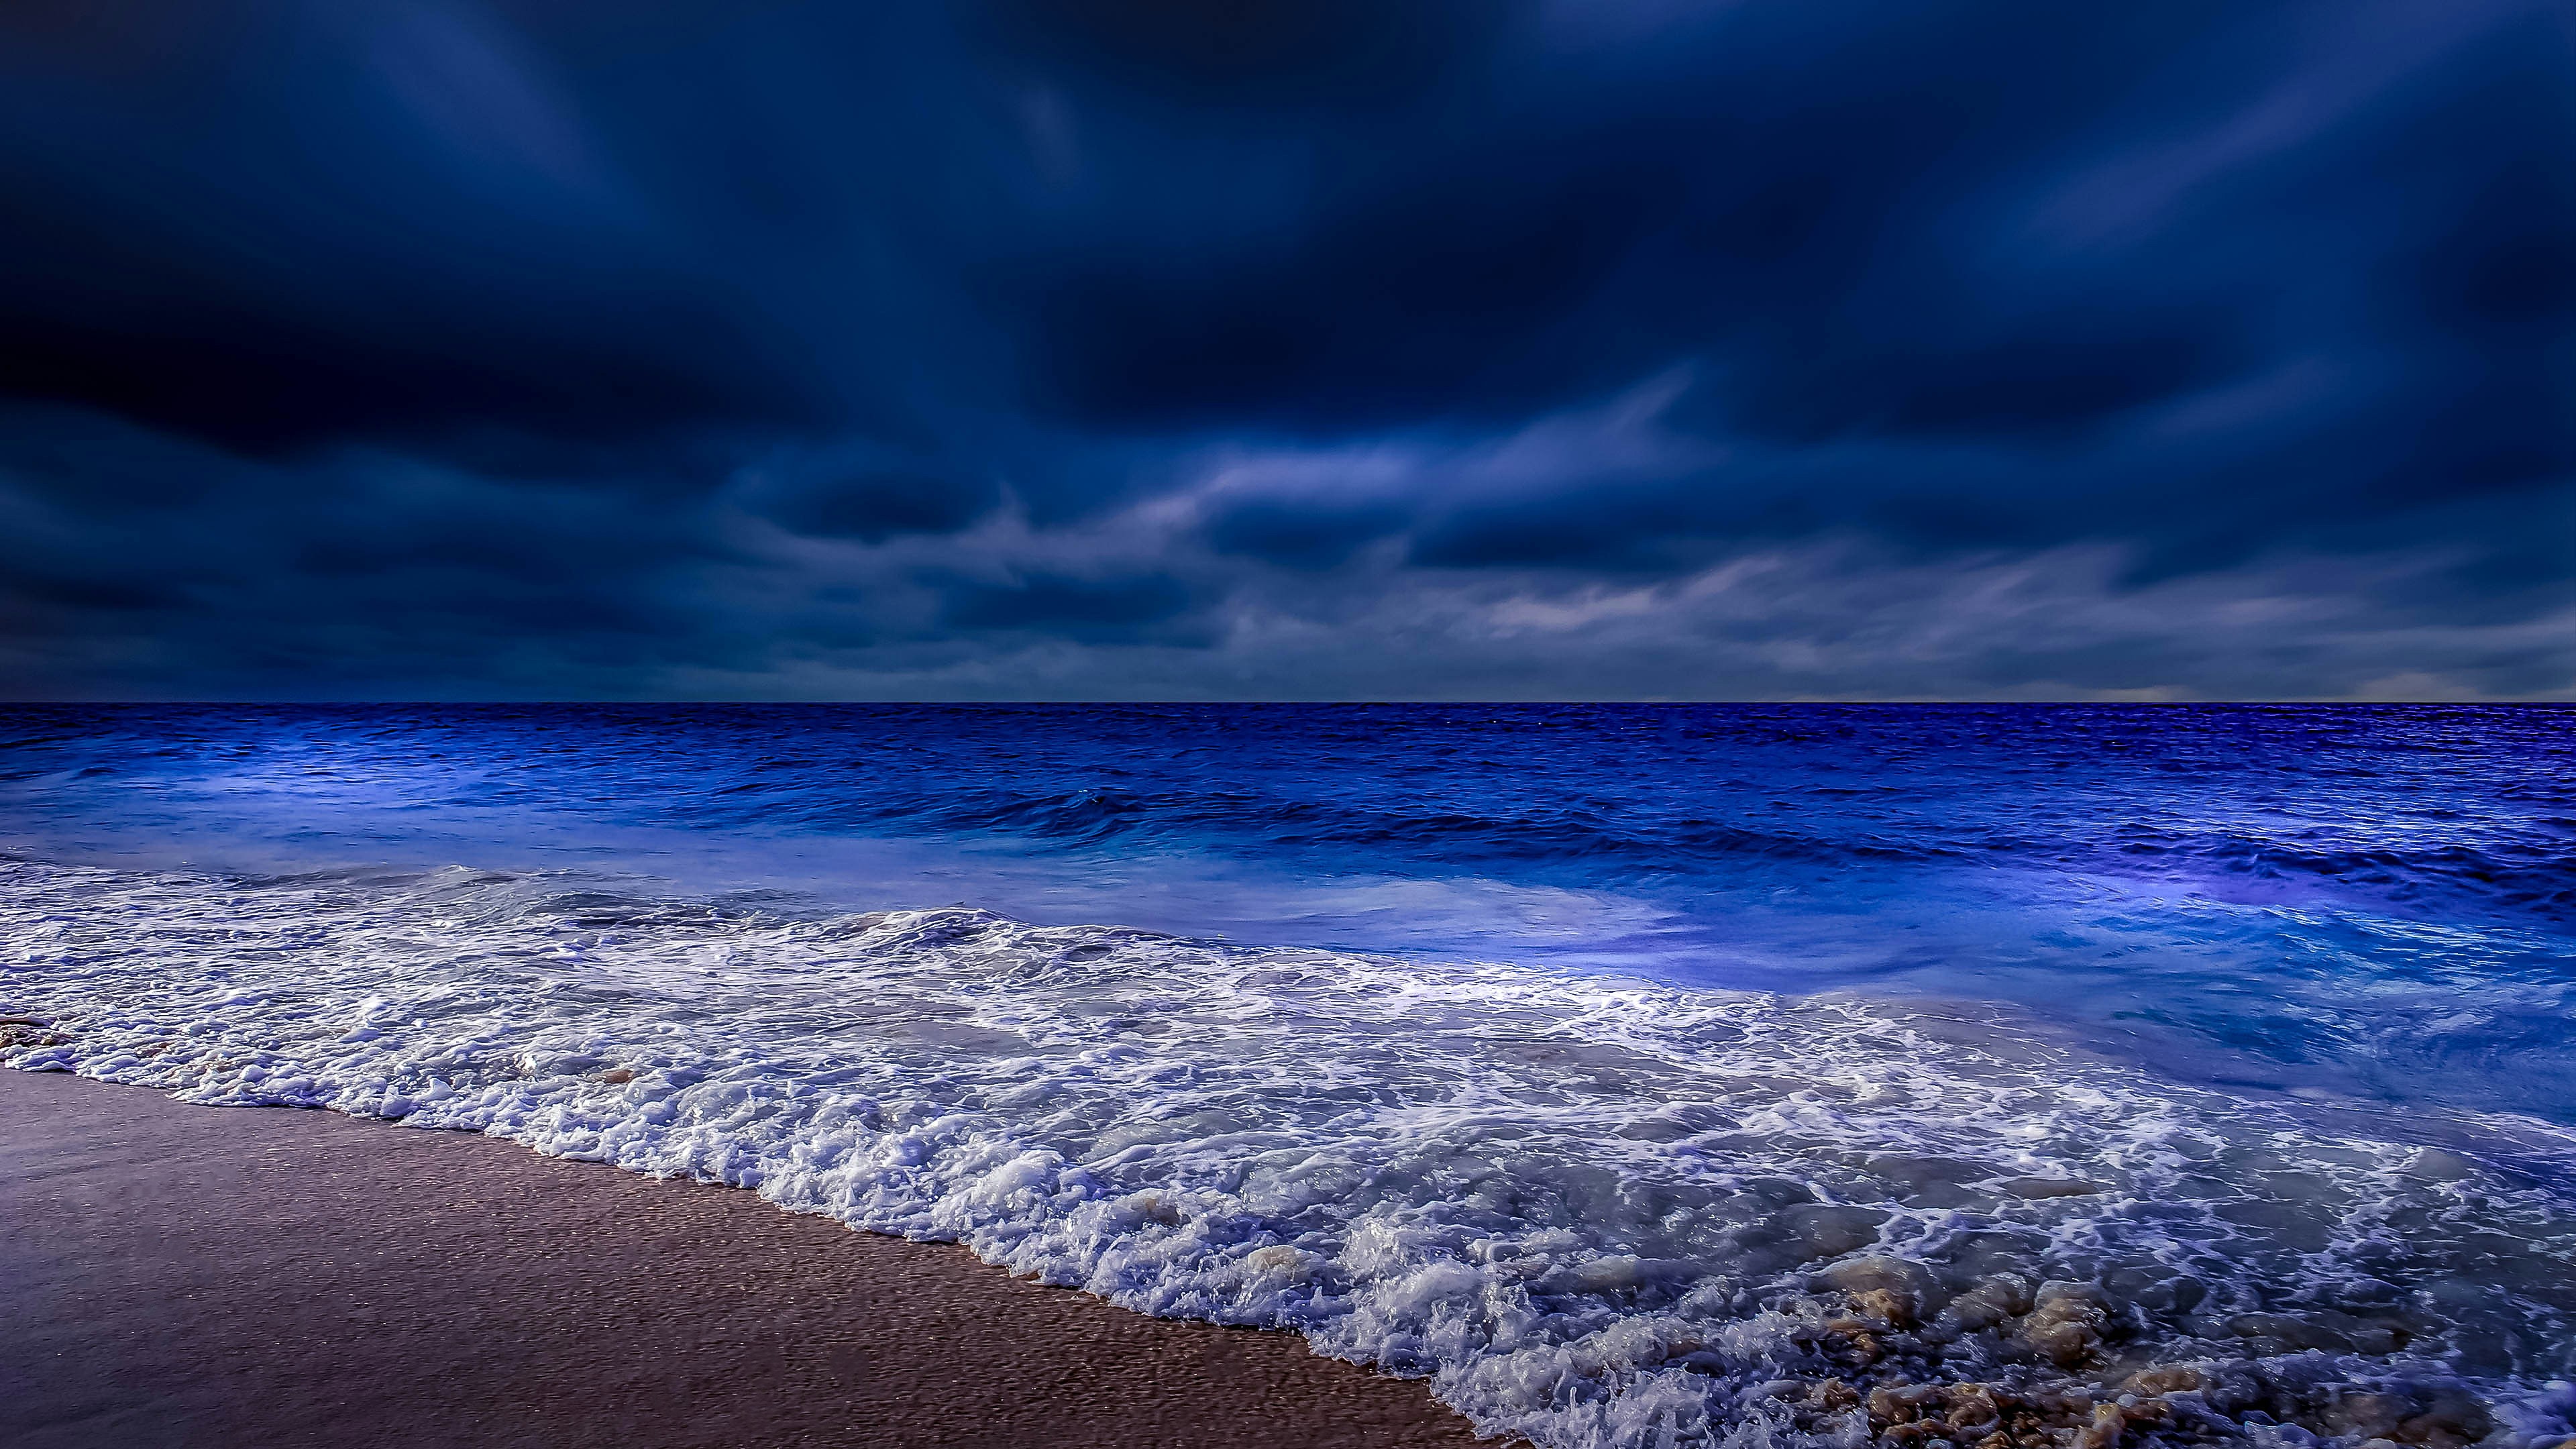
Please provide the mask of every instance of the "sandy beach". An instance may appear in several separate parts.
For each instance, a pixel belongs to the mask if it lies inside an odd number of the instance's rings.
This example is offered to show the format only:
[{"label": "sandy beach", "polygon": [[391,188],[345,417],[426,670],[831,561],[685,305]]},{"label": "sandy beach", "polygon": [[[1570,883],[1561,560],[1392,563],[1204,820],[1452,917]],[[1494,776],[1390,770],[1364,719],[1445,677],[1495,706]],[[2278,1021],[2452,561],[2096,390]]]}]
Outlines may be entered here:
[{"label": "sandy beach", "polygon": [[321,1111],[208,1108],[64,1075],[0,1071],[0,1438],[23,1449],[175,1445],[681,1445],[1418,1446],[1474,1443],[1465,1423],[1411,1383],[1313,1355],[1296,1337],[1145,1318],[1075,1292],[1020,1282],[954,1246],[904,1242],[781,1211],[747,1192],[543,1157],[502,1140],[397,1127]]}]

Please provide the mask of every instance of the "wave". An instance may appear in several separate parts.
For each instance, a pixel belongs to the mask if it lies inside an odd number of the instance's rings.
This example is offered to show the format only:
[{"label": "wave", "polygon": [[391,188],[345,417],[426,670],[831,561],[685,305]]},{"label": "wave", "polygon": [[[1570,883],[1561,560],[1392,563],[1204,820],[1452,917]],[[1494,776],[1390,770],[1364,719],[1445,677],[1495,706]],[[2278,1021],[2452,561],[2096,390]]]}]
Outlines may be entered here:
[{"label": "wave", "polygon": [[2562,863],[2576,843],[2562,711],[2551,709],[1648,706],[1092,707],[1081,709],[881,706],[837,708],[19,708],[0,717],[0,774],[52,826],[67,816],[146,827],[212,815],[236,831],[278,803],[299,832],[317,803],[355,809],[375,829],[388,807],[416,816],[572,816],[596,825],[762,837],[967,839],[1057,853],[1179,852],[1327,872],[1475,873],[1562,887],[1661,883],[1676,899],[1792,887],[1825,893],[1867,889],[1872,880],[2010,869],[2129,879],[2237,901],[2319,900],[2567,927],[2576,894]]},{"label": "wave", "polygon": [[1301,1331],[1320,1351],[1420,1376],[1479,1426],[1550,1446],[1799,1445],[2106,1449],[2126,1434],[2533,1449],[2576,1431],[2576,1137],[2530,1117],[2424,1108],[2402,1121],[2328,1100],[2248,1099],[2175,1085],[2037,1031],[1998,1008],[1694,989],[1525,968],[1221,944],[1102,926],[1040,926],[962,908],[790,919],[746,899],[654,897],[578,874],[375,870],[256,878],[19,862],[0,862],[0,1039],[10,1064],[153,1086],[197,1102],[309,1105],[507,1137],[553,1154],[734,1184],[865,1229],[962,1242],[989,1260],[1147,1312]]}]

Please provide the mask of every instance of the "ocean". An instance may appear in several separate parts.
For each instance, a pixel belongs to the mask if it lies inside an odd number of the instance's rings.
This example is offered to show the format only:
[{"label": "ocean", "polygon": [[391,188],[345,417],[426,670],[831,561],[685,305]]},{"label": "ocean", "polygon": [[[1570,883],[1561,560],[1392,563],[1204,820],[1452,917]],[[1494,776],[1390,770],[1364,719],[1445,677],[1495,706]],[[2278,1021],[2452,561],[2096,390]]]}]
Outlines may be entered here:
[{"label": "ocean", "polygon": [[11,707],[0,719],[0,1045],[9,1064],[153,1086],[202,1103],[308,1105],[508,1137],[549,1153],[725,1182],[871,1230],[962,1242],[987,1259],[1148,1312],[1300,1331],[1321,1351],[1417,1376],[1480,1426],[1552,1446],[1700,1445],[2008,1449],[2142,1442],[2540,1447],[2576,1425],[2576,710],[2543,706]]}]

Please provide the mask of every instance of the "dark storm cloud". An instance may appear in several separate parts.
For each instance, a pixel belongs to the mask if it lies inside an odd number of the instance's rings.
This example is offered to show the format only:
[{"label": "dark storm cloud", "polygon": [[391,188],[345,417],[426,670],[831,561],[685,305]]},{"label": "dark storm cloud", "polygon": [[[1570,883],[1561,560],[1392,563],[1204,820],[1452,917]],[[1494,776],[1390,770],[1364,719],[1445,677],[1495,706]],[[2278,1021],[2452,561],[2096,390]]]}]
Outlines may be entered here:
[{"label": "dark storm cloud", "polygon": [[1121,637],[1134,626],[1159,623],[1180,615],[1188,605],[1187,591],[1175,581],[1162,577],[1097,580],[1040,576],[1004,586],[957,586],[943,612],[943,623],[970,628],[1034,631],[1080,638]]},{"label": "dark storm cloud", "polygon": [[879,542],[898,533],[954,533],[998,505],[1001,495],[997,482],[922,468],[869,469],[786,488],[766,490],[753,500],[763,513],[783,526],[804,534]]},{"label": "dark storm cloud", "polygon": [[0,18],[0,657],[16,693],[477,694],[2568,692],[2576,592],[2576,22],[2545,0],[2087,8],[2000,0],[1908,11],[1851,3],[964,0],[949,6],[353,0],[216,0],[189,7],[32,0]]},{"label": "dark storm cloud", "polygon": [[[2107,266],[1978,254],[2048,170],[2035,142],[2101,125],[2106,98],[2201,50],[2265,40],[2226,35],[2223,7],[2167,7],[2150,18],[2110,21],[2058,7],[1997,5],[1972,20],[1848,6],[1665,8],[1662,26],[1604,40],[1585,28],[1619,24],[1625,6],[1558,12],[1476,74],[1453,78],[1416,113],[1356,122],[1322,102],[1304,120],[1323,172],[1334,178],[1285,229],[1238,237],[1225,207],[1007,276],[1034,325],[1042,395],[1079,418],[1130,424],[1258,418],[1314,430],[1448,415],[1519,417],[1536,407],[1621,386],[1682,356],[1750,361],[1735,407],[1738,423],[1800,437],[1869,430],[1998,431],[2069,425],[2165,395],[2223,368],[2238,340],[2245,285],[2115,260]],[[2140,106],[2131,124],[2153,126],[2208,99],[2180,97]],[[1268,177],[1228,186],[1235,207],[1260,207]]]},{"label": "dark storm cloud", "polygon": [[1357,0],[984,0],[964,8],[969,34],[1024,64],[1049,69],[1068,65],[1121,90],[1222,108],[1274,107],[1301,114],[1322,107],[1380,106],[1417,96],[1477,59],[1514,18],[1529,11],[1525,0],[1418,0],[1404,6]]},{"label": "dark storm cloud", "polygon": [[1320,568],[1342,564],[1364,543],[1399,532],[1407,520],[1404,511],[1392,506],[1338,507],[1326,504],[1252,500],[1225,508],[1208,520],[1204,535],[1207,546],[1219,554],[1248,556],[1291,567]]},{"label": "dark storm cloud", "polygon": [[820,398],[770,324],[730,303],[722,277],[691,276],[670,249],[618,214],[573,124],[471,25],[428,11],[386,16],[380,32],[275,7],[207,7],[238,12],[160,53],[125,55],[104,6],[89,33],[13,45],[0,67],[11,224],[0,236],[0,386],[16,396],[79,404],[251,452],[354,438],[484,444],[516,436],[632,441],[677,421],[820,422]]}]

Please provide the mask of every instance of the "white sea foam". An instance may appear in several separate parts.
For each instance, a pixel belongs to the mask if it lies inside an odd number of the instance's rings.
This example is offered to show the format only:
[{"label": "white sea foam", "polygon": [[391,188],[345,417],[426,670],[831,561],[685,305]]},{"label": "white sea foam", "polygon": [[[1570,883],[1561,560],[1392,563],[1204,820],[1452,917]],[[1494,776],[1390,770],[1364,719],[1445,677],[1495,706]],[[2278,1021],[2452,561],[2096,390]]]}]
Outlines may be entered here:
[{"label": "white sea foam", "polygon": [[[201,1103],[296,1103],[501,1135],[559,1155],[743,1185],[783,1206],[882,1231],[965,1242],[987,1259],[1148,1312],[1301,1330],[1322,1351],[1420,1375],[1480,1426],[1562,1446],[1864,1442],[1869,1408],[1815,1392],[1825,1380],[1974,1379],[2115,1393],[2144,1366],[2198,1361],[2264,1377],[2273,1412],[2230,1415],[2260,1395],[2185,1394],[2197,1430],[2308,1443],[2280,1396],[2314,1407],[2352,1443],[2377,1434],[2353,1393],[2476,1393],[2493,1412],[2414,1435],[2536,1446],[2570,1433],[2576,1348],[2576,1144],[2539,1122],[2493,1118],[2401,1123],[2184,1089],[1967,1011],[1666,988],[1501,966],[1409,963],[1319,951],[1230,947],[1099,927],[1040,927],[957,909],[804,920],[585,889],[571,878],[448,871],[250,880],[0,862],[0,1009],[51,1023],[18,1029],[11,1063],[151,1085]],[[1927,1323],[1862,1295],[1895,1284]]]}]

